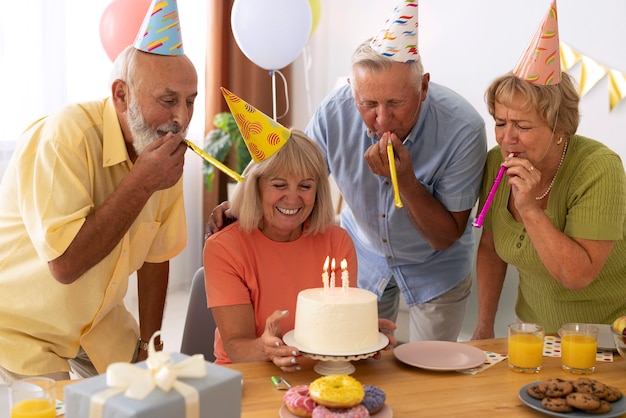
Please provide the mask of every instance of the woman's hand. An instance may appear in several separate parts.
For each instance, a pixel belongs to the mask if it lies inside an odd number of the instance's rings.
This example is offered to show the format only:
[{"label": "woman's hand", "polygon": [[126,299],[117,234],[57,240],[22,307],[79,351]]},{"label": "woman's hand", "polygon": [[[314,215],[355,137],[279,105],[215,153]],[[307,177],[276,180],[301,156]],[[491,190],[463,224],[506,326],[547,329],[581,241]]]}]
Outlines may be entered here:
[{"label": "woman's hand", "polygon": [[[397,344],[397,340],[393,334],[397,327],[393,321],[387,319],[383,319],[379,318],[378,322],[379,330],[382,333],[389,339],[389,344],[382,350],[389,350],[393,348]],[[379,359],[382,356],[380,351],[373,356],[375,359]]]},{"label": "woman's hand", "polygon": [[385,319],[379,318],[378,323],[379,331],[388,337],[389,341],[388,346],[384,349],[389,349],[396,345],[397,341],[394,335],[393,336],[393,331],[395,331],[397,327],[395,323],[389,319]]},{"label": "woman's hand", "polygon": [[282,330],[280,322],[289,312],[285,310],[283,311],[277,310],[267,318],[264,332],[261,337],[262,345],[267,358],[284,371],[297,371],[301,369],[299,363],[300,353],[296,347],[288,346],[282,341]]},{"label": "woman's hand", "polygon": [[506,159],[502,166],[507,167],[506,174],[508,178],[508,183],[511,187],[511,192],[513,196],[516,209],[520,212],[529,209],[539,208],[540,204],[536,199],[543,191],[539,189],[542,178],[542,173],[536,168],[532,164],[529,160],[517,157],[512,157]]}]

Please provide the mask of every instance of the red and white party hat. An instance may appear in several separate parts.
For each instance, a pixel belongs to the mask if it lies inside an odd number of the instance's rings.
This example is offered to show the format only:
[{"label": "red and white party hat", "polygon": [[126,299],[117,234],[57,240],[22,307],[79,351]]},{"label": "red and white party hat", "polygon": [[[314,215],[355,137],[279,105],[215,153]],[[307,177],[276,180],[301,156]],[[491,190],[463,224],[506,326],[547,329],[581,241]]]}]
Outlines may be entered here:
[{"label": "red and white party hat", "polygon": [[152,0],[152,1],[137,35],[134,45],[135,48],[153,54],[172,56],[184,55],[180,26],[177,0]]},{"label": "red and white party hat", "polygon": [[532,83],[543,85],[549,85],[558,84],[561,80],[561,71],[557,13],[556,0],[552,0],[549,10],[545,17],[515,68],[513,72],[517,77]]},{"label": "red and white party hat", "polygon": [[391,14],[380,31],[373,39],[370,44],[373,49],[380,54],[388,57],[395,61],[402,62],[412,62],[417,60],[419,56],[418,45],[418,1],[401,0],[394,8]]},{"label": "red and white party hat", "polygon": [[287,141],[291,135],[291,131],[262,112],[255,108],[233,93],[222,87],[221,90],[225,99],[236,122],[252,158],[256,162],[260,162],[268,158],[279,150]]}]

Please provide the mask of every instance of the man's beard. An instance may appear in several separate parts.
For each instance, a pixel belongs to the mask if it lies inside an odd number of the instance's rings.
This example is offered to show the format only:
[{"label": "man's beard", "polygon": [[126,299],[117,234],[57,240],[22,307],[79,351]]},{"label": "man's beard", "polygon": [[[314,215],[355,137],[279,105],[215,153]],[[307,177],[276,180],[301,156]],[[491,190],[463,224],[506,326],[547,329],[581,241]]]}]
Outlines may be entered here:
[{"label": "man's beard", "polygon": [[140,155],[145,149],[149,145],[161,136],[162,136],[169,132],[176,134],[183,131],[183,127],[175,123],[169,123],[159,126],[155,132],[148,125],[143,117],[140,106],[132,95],[129,100],[127,119],[133,140],[133,146],[137,155]]}]

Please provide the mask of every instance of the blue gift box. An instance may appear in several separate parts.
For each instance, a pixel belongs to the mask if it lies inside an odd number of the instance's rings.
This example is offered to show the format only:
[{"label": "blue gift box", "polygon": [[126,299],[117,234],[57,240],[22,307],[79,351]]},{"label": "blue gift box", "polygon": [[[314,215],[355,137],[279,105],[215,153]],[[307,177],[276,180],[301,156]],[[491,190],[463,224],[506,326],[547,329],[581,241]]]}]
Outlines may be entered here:
[{"label": "blue gift box", "polygon": [[[190,378],[180,377],[179,381],[194,388],[198,393],[199,418],[239,418],[241,414],[242,384],[242,373],[207,362],[203,360],[206,371],[206,376]],[[105,399],[101,418],[185,418],[189,412],[184,396],[175,389],[167,391],[155,387],[144,399],[140,400],[125,396],[124,392]],[[67,385],[64,390],[64,395],[66,411],[65,418],[85,418],[90,417],[90,409],[98,396],[111,390],[107,384],[107,376],[103,374]],[[170,353],[171,357],[176,364],[190,357],[185,354]],[[147,369],[146,361],[132,366]],[[194,405],[190,410],[196,409]]]}]

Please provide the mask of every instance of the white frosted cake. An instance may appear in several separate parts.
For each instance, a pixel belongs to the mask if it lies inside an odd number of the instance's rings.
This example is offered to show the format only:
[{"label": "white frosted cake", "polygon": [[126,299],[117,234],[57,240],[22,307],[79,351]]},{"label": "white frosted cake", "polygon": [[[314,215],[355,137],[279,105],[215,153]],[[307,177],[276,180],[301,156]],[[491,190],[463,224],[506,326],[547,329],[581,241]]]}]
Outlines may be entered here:
[{"label": "white frosted cake", "polygon": [[331,292],[322,288],[307,289],[299,292],[297,300],[294,331],[294,339],[302,351],[314,354],[341,353],[350,354],[361,353],[379,344],[377,297],[373,292],[364,289],[350,287],[346,288],[336,288]]}]

